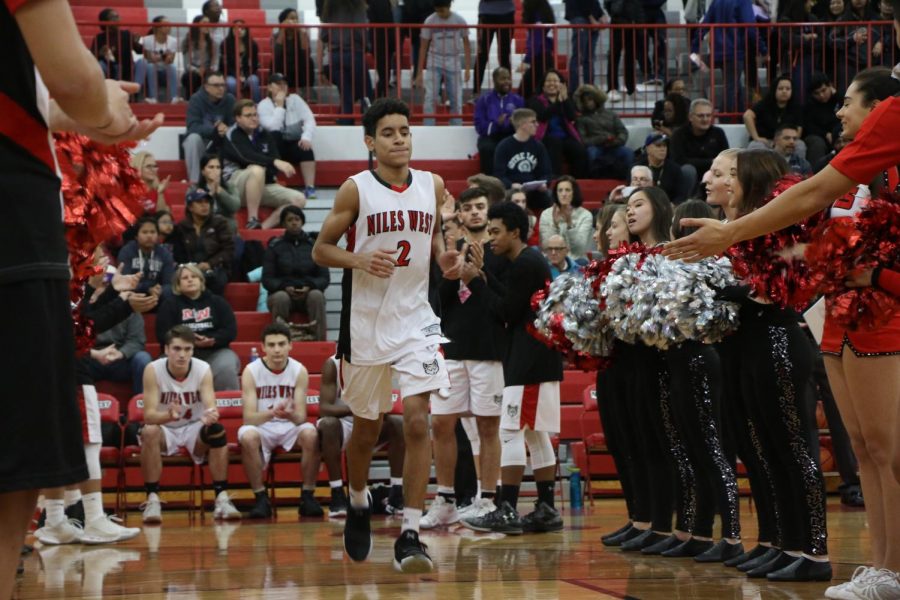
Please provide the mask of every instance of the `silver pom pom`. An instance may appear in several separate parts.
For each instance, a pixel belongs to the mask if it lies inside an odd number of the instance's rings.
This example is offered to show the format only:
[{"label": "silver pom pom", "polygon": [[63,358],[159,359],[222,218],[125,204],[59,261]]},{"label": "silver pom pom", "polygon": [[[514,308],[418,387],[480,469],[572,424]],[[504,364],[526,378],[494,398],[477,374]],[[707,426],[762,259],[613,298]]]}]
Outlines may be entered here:
[{"label": "silver pom pom", "polygon": [[561,323],[564,336],[573,350],[593,356],[605,357],[610,355],[613,338],[592,287],[595,278],[586,278],[582,273],[564,273],[551,282],[546,297],[536,312],[535,326],[539,333],[558,344],[559,340],[556,331],[555,324]]}]

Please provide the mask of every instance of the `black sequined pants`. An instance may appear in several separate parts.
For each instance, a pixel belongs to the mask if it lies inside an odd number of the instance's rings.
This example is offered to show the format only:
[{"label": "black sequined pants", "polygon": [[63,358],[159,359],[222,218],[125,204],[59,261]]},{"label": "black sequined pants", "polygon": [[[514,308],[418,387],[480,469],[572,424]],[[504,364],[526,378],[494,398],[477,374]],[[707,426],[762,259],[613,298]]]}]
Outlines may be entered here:
[{"label": "black sequined pants", "polygon": [[813,555],[827,555],[824,480],[816,457],[812,455],[807,435],[808,427],[805,395],[813,361],[809,344],[797,322],[795,313],[781,310],[773,305],[747,305],[742,309],[740,322],[741,360],[740,380],[746,409],[774,478],[775,496],[781,525],[783,549],[803,552]]},{"label": "black sequined pants", "polygon": [[712,346],[689,341],[668,349],[666,356],[670,378],[670,399],[672,417],[695,475],[696,499],[697,506],[693,534],[702,537],[712,537],[715,512],[721,514],[722,538],[740,538],[738,487],[734,471],[723,450],[719,422],[722,387],[722,372],[718,354]]}]

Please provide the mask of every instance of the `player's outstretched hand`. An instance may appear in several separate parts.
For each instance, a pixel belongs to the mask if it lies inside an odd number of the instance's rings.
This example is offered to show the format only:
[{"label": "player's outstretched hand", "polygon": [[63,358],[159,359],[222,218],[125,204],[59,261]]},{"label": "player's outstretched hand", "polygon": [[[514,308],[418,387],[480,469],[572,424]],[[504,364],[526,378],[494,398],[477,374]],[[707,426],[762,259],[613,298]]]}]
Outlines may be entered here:
[{"label": "player's outstretched hand", "polygon": [[687,262],[696,262],[703,258],[718,255],[724,252],[732,243],[724,224],[717,220],[713,219],[684,218],[679,222],[683,228],[692,227],[700,228],[690,235],[666,244],[662,254],[672,259],[681,259]]},{"label": "player's outstretched hand", "polygon": [[360,268],[371,275],[381,278],[388,278],[392,275],[397,262],[392,255],[396,253],[398,249],[382,249],[369,253],[365,253],[359,255],[362,260]]}]

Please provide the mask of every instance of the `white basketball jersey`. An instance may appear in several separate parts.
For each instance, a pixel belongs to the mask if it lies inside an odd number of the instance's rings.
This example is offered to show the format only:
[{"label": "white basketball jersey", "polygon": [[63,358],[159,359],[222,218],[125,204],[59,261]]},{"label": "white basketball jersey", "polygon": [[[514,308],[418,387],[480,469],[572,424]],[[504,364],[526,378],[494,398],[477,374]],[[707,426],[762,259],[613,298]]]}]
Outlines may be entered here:
[{"label": "white basketball jersey", "polygon": [[[279,403],[289,410],[293,410],[295,385],[302,368],[301,363],[289,357],[286,367],[280,372],[272,371],[261,359],[253,361],[245,368],[251,372],[256,385],[257,403],[257,411],[272,410]],[[274,418],[272,422],[287,421],[286,419]]]},{"label": "white basketball jersey", "polygon": [[844,217],[855,217],[864,209],[871,199],[870,186],[859,184],[855,192],[849,192],[834,202],[829,213],[831,218]]},{"label": "white basketball jersey", "polygon": [[152,362],[158,385],[160,396],[159,410],[168,411],[171,406],[178,406],[181,416],[178,420],[164,424],[172,429],[182,427],[201,418],[205,407],[201,399],[200,392],[201,382],[210,368],[208,363],[196,358],[192,358],[188,372],[184,380],[176,380],[167,369],[167,359],[163,357]]},{"label": "white basketball jersey", "polygon": [[359,254],[379,250],[393,250],[397,265],[391,277],[384,279],[369,274],[359,269],[352,270],[352,288],[343,297],[343,303],[349,303],[349,333],[349,345],[342,343],[342,352],[349,352],[350,363],[366,366],[391,363],[406,354],[442,341],[440,321],[429,306],[428,295],[433,233],[436,224],[436,203],[434,181],[431,172],[411,170],[412,182],[404,191],[397,191],[386,186],[367,170],[351,177],[359,191],[359,214],[348,240],[348,250]]}]

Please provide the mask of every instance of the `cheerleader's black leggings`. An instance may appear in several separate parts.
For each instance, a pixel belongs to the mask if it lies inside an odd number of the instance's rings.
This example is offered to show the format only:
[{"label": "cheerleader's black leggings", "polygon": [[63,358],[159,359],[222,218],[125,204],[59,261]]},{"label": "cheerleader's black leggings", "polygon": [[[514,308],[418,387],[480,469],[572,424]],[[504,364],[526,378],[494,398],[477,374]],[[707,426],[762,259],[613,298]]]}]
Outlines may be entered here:
[{"label": "cheerleader's black leggings", "polygon": [[820,556],[827,554],[824,480],[816,458],[812,456],[807,435],[808,428],[805,393],[812,370],[813,358],[809,344],[798,324],[799,314],[772,306],[746,301],[741,309],[739,337],[740,359],[739,381],[742,391],[743,405],[773,478],[775,503],[782,536],[782,548]]},{"label": "cheerleader's black leggings", "polygon": [[740,538],[738,487],[734,471],[723,450],[719,423],[722,388],[722,372],[718,353],[712,346],[691,341],[671,347],[665,352],[670,378],[670,402],[672,418],[695,475],[696,497],[696,516],[692,534],[702,537],[712,538],[714,517],[717,511],[721,516],[721,535],[725,538]]}]

